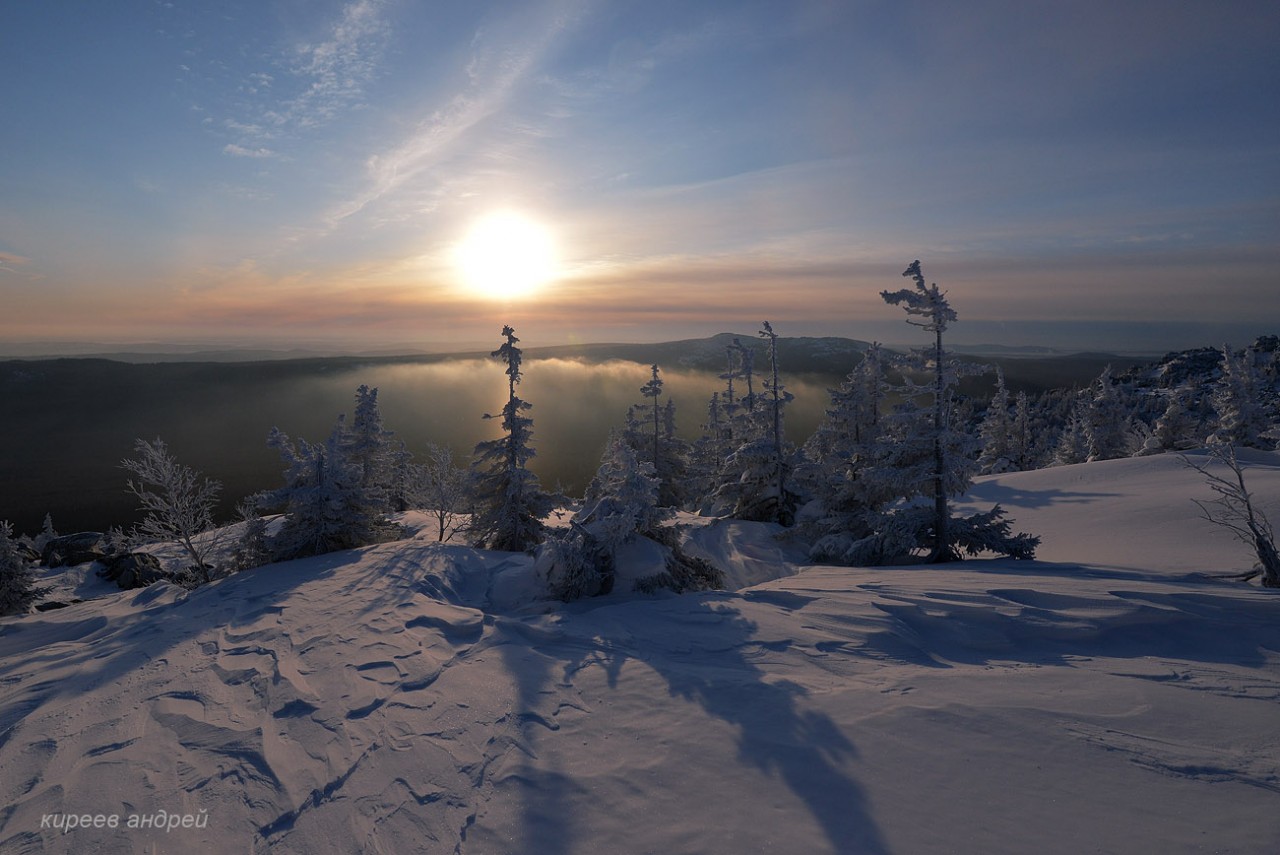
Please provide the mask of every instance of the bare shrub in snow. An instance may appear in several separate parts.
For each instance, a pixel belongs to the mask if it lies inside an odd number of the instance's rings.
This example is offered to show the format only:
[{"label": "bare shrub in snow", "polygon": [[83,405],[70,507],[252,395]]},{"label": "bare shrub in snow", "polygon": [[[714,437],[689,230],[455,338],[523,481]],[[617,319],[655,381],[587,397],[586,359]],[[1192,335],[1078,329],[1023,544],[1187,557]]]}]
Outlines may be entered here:
[{"label": "bare shrub in snow", "polygon": [[221,484],[178,462],[161,438],[151,441],[138,439],[135,444],[136,458],[123,460],[120,465],[136,477],[127,481],[127,488],[140,502],[145,515],[136,532],[142,537],[163,542],[176,541],[191,561],[185,581],[193,587],[209,581],[213,571],[208,561],[215,546],[211,539],[198,537],[213,528],[212,516]]},{"label": "bare shrub in snow", "polygon": [[438,541],[443,542],[450,539],[464,527],[470,502],[470,483],[467,471],[455,465],[451,449],[432,443],[427,445],[426,460],[420,464],[410,464],[411,475],[409,493],[412,505],[425,511],[435,519]]},{"label": "bare shrub in snow", "polygon": [[[1243,575],[1245,579],[1261,574],[1263,587],[1280,588],[1280,555],[1277,551],[1274,532],[1266,515],[1255,506],[1245,482],[1243,467],[1232,444],[1210,444],[1207,459],[1200,463],[1185,456],[1181,458],[1186,465],[1201,474],[1218,498],[1207,501],[1193,500],[1201,510],[1204,519],[1228,530],[1255,552],[1258,562],[1253,572]],[[1210,470],[1214,463],[1226,467],[1226,474]]]}]

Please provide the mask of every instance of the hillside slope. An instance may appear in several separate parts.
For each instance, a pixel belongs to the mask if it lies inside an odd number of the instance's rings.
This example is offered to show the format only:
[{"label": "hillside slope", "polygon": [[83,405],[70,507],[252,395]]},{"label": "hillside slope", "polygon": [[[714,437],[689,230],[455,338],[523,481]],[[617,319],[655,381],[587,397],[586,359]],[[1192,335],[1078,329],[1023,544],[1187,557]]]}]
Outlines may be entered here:
[{"label": "hillside slope", "polygon": [[[1174,459],[1156,456],[988,478],[974,490],[981,501],[1000,500],[1022,528],[1044,535],[1043,562],[973,561],[954,566],[862,569],[793,566],[769,528],[740,523],[695,531],[696,549],[749,567],[752,580],[772,561],[780,578],[738,591],[650,598],[620,596],[569,606],[527,602],[530,558],[411,540],[258,569],[188,594],[162,585],[0,624],[0,852],[413,852],[1241,852],[1273,851],[1280,842],[1280,749],[1274,736],[1280,691],[1280,600],[1271,592],[1190,572],[1248,567],[1248,555],[1196,516],[1204,485]],[[1259,455],[1249,473],[1259,498],[1280,517],[1280,473],[1274,455]],[[129,829],[128,817],[160,811],[206,817],[207,828]],[[41,829],[46,815],[119,815],[120,828]]]}]

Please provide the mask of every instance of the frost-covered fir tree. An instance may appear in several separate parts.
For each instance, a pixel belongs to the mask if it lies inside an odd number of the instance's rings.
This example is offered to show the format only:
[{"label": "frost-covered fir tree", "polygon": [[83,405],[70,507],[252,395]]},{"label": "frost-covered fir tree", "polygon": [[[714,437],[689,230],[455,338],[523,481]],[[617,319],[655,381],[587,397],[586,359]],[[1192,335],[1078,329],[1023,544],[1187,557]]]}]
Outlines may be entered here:
[{"label": "frost-covered fir tree", "polygon": [[689,455],[689,496],[692,504],[712,494],[717,484],[723,462],[728,455],[729,442],[721,402],[720,392],[715,391],[708,402],[707,419],[702,426],[702,434],[692,445]]},{"label": "frost-covered fir tree", "polygon": [[1110,366],[1107,366],[1094,383],[1083,410],[1083,424],[1086,462],[1121,458],[1130,455],[1129,441],[1131,422],[1130,412],[1121,390],[1113,379]]},{"label": "frost-covered fir tree", "polygon": [[46,545],[51,541],[60,536],[54,525],[51,513],[46,513],[43,522],[41,531],[33,540],[33,547],[37,552],[42,553]]},{"label": "frost-covered fir tree", "polygon": [[723,573],[705,561],[683,553],[675,529],[662,525],[674,512],[658,503],[660,486],[649,462],[642,459],[621,433],[612,431],[600,465],[586,492],[583,507],[573,517],[568,528],[554,534],[539,547],[534,567],[547,581],[552,594],[566,601],[588,596],[608,594],[614,589],[618,550],[641,536],[654,540],[664,556],[664,571],[637,582],[637,590],[650,592],[661,587],[678,591],[715,589],[724,586]]},{"label": "frost-covered fir tree", "polygon": [[[504,362],[509,382],[509,398],[500,415],[504,437],[477,444],[471,470],[475,509],[469,530],[472,541],[478,547],[511,551],[525,551],[537,545],[544,538],[545,526],[542,520],[552,509],[552,501],[540,488],[536,477],[526,466],[535,453],[532,444],[532,419],[522,414],[532,406],[516,396],[516,388],[521,379],[522,353],[512,327],[505,325],[501,334],[506,340],[491,356]],[[486,420],[496,417],[485,413]]]},{"label": "frost-covered fir tree", "polygon": [[932,462],[933,533],[934,543],[929,561],[944,562],[957,558],[948,530],[949,520],[947,478],[959,461],[947,459],[946,449],[951,428],[948,422],[954,374],[949,374],[946,355],[943,346],[943,335],[949,324],[958,318],[936,283],[927,286],[917,259],[902,273],[914,281],[916,288],[882,292],[881,297],[890,305],[902,305],[909,317],[907,322],[934,334],[935,342],[931,352],[920,351],[921,367],[933,373],[933,420],[931,428]]},{"label": "frost-covered fir tree", "polygon": [[745,413],[755,412],[755,348],[751,348],[742,343],[742,339],[736,337],[728,348],[732,370],[746,389],[741,398],[741,410]]},{"label": "frost-covered fir tree", "polygon": [[1181,451],[1193,448],[1200,444],[1199,431],[1199,419],[1191,410],[1193,391],[1188,384],[1169,390],[1164,411],[1158,418],[1138,454],[1143,456],[1173,451]]},{"label": "frost-covered fir tree", "polygon": [[982,450],[977,463],[978,473],[983,475],[1004,473],[1016,469],[1012,421],[1009,411],[1009,397],[1002,370],[997,367],[997,385],[980,427],[979,434]]},{"label": "frost-covered fir tree", "polygon": [[1010,456],[1015,470],[1022,471],[1033,468],[1035,457],[1035,445],[1032,430],[1033,416],[1032,416],[1030,399],[1026,391],[1020,391],[1015,400],[1015,406],[1010,428]]},{"label": "frost-covered fir tree", "polygon": [[539,548],[535,568],[546,580],[554,596],[566,601],[612,592],[614,584],[615,555],[619,547],[634,539],[636,535],[653,533],[661,521],[669,517],[672,511],[659,506],[659,479],[655,476],[652,463],[643,459],[620,432],[612,431],[598,469],[585,493],[583,506],[574,516],[568,529],[546,540]]},{"label": "frost-covered fir tree", "polygon": [[837,389],[829,390],[830,401],[823,418],[805,445],[804,451],[806,460],[816,462],[847,460],[860,448],[878,438],[881,410],[888,388],[883,369],[884,355],[881,345],[873,342],[863,354],[860,361]]},{"label": "frost-covered fir tree", "polygon": [[28,613],[32,605],[43,597],[47,590],[36,586],[35,579],[29,563],[19,550],[14,540],[12,526],[7,520],[0,523],[0,616]]},{"label": "frost-covered fir tree", "polygon": [[885,355],[879,344],[872,344],[838,389],[829,390],[830,402],[820,423],[804,446],[802,463],[797,467],[796,478],[810,499],[802,513],[802,529],[815,541],[831,536],[840,541],[850,543],[870,533],[868,514],[878,500],[871,494],[867,471],[877,453],[883,430],[881,408],[889,387],[884,372]]},{"label": "frost-covered fir tree", "polygon": [[1086,462],[1089,451],[1087,435],[1088,403],[1084,397],[1078,397],[1077,402],[1054,447],[1050,466],[1071,465]]},{"label": "frost-covered fir tree", "polygon": [[265,565],[273,560],[273,552],[271,548],[267,522],[261,515],[259,505],[261,497],[255,495],[242,500],[237,506],[237,511],[242,520],[242,528],[240,536],[232,549],[231,562],[233,570],[237,572]]},{"label": "frost-covered fir tree", "polygon": [[658,364],[652,364],[651,369],[651,379],[642,386],[641,393],[644,398],[649,399],[650,403],[642,405],[651,417],[649,459],[653,467],[654,472],[658,472],[660,455],[661,419],[661,407],[659,403],[664,383],[660,375]]},{"label": "frost-covered fir tree", "polygon": [[272,550],[277,560],[286,560],[359,547],[376,542],[389,529],[381,511],[384,496],[365,492],[362,467],[350,461],[345,452],[350,443],[344,418],[340,416],[327,440],[317,446],[300,439],[296,445],[276,427],[271,432],[267,443],[279,452],[286,466],[284,486],[263,495],[262,505],[281,507],[286,515],[281,528],[272,541]]},{"label": "frost-covered fir tree", "polygon": [[378,402],[378,389],[361,384],[356,391],[356,404],[351,422],[345,434],[345,457],[350,464],[359,468],[361,475],[361,486],[366,500],[386,512],[391,512],[397,448],[390,442],[394,432],[385,429]]},{"label": "frost-covered fir tree", "polygon": [[640,458],[649,462],[660,484],[659,502],[666,507],[682,507],[690,497],[689,444],[676,435],[674,401],[668,396],[665,404],[661,403],[664,384],[658,364],[651,365],[651,379],[641,387],[641,394],[649,403],[630,406],[622,436],[632,447]]},{"label": "frost-covered fir tree", "polygon": [[[865,471],[867,513],[864,517],[871,533],[831,531],[813,545],[814,558],[845,563],[884,563],[926,553],[928,562],[946,562],[988,550],[1017,558],[1032,558],[1039,538],[1024,534],[1013,535],[1000,507],[962,519],[950,518],[948,496],[963,494],[972,481],[974,441],[962,431],[953,428],[954,389],[963,368],[944,351],[942,334],[957,316],[936,284],[927,285],[917,260],[902,274],[913,279],[916,288],[881,292],[887,304],[901,304],[908,314],[908,323],[934,334],[934,346],[917,351],[914,368],[932,377],[932,384],[918,387],[906,379],[907,399],[887,421],[886,436],[890,441],[878,444]],[[927,410],[914,403],[919,399],[928,399]]]},{"label": "frost-covered fir tree", "polygon": [[693,491],[691,459],[693,451],[691,444],[677,434],[676,407],[674,398],[668,397],[662,411],[659,465],[657,472],[660,486],[659,501],[665,507],[678,508],[688,505],[697,494]]},{"label": "frost-covered fir tree", "polygon": [[1212,403],[1217,416],[1217,424],[1210,437],[1211,442],[1249,448],[1270,449],[1274,445],[1265,436],[1273,427],[1262,404],[1262,391],[1264,384],[1260,378],[1253,349],[1247,348],[1237,355],[1227,344],[1222,351],[1222,375],[1212,395]]},{"label": "frost-covered fir tree", "polygon": [[767,320],[759,334],[767,343],[771,371],[763,385],[764,394],[757,398],[752,392],[753,406],[746,412],[748,429],[739,432],[736,448],[724,464],[716,497],[731,508],[731,514],[736,518],[792,524],[797,497],[786,481],[793,465],[794,448],[785,439],[783,430],[784,408],[794,397],[781,384],[777,355],[777,335]]}]

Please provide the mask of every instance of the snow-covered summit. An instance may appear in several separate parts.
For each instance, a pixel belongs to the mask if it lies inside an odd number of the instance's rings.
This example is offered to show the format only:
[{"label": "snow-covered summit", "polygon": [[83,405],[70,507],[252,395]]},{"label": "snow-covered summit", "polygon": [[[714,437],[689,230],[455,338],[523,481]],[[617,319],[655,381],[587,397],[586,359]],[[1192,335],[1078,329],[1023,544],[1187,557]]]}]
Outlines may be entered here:
[{"label": "snow-covered summit", "polygon": [[[0,852],[871,852],[1266,852],[1280,844],[1280,753],[1274,737],[1280,682],[1280,603],[1272,592],[1204,575],[1248,568],[1249,554],[1197,514],[1204,483],[1173,456],[1160,455],[984,478],[974,488],[975,507],[999,501],[1021,527],[1043,536],[1038,560],[867,569],[799,566],[775,527],[752,523],[708,524],[689,534],[691,550],[738,569],[741,590],[651,597],[623,593],[564,606],[538,602],[529,556],[438,545],[418,538],[259,568],[188,593],[162,584],[0,624]],[[1251,490],[1273,518],[1280,516],[1280,460],[1259,452],[1248,459]]]}]

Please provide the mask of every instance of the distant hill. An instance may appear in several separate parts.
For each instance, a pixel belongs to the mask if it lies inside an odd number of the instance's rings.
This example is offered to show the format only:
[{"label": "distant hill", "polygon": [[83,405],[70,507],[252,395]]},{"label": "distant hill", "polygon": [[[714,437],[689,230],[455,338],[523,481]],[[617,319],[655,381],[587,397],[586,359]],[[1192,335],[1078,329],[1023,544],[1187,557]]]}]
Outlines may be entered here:
[{"label": "distant hill", "polygon": [[[594,362],[615,359],[658,365],[663,367],[720,372],[726,368],[726,348],[738,342],[759,352],[757,367],[763,365],[764,342],[754,334],[720,333],[708,338],[690,339],[657,343],[606,343],[527,348],[526,355],[530,358],[575,358]],[[848,373],[869,346],[867,342],[837,337],[781,337],[779,341],[779,359],[786,372],[843,375]]]},{"label": "distant hill", "polygon": [[[10,417],[0,422],[0,515],[21,531],[35,532],[48,511],[62,530],[130,523],[133,509],[119,464],[137,438],[163,437],[182,460],[225,483],[226,515],[238,497],[277,483],[280,458],[264,444],[271,426],[316,441],[326,435],[338,413],[351,411],[353,391],[361,383],[379,387],[387,425],[416,452],[430,442],[447,444],[465,458],[485,429],[480,417],[500,405],[490,386],[502,386],[499,366],[491,374],[450,368],[464,359],[488,359],[491,348],[463,353],[286,358],[249,361],[157,360],[78,358],[0,361],[0,392]],[[725,369],[725,348],[737,340],[758,350],[757,370],[766,371],[763,342],[750,333],[723,333],[706,338],[647,344],[605,343],[525,348],[529,363],[524,392],[535,407],[538,474],[548,483],[581,486],[589,479],[609,429],[620,424],[628,404],[638,400],[639,372],[597,371],[589,367],[620,360],[646,366],[654,363],[686,377],[667,386],[678,403],[681,432],[695,434],[711,390],[722,385],[714,378]],[[783,337],[779,343],[783,377],[796,398],[787,426],[802,442],[827,404],[826,394],[860,361],[868,343],[837,337]],[[1010,390],[1031,392],[1086,386],[1109,364],[1117,375],[1126,369],[1153,370],[1148,363],[1108,353],[1021,357],[960,357],[966,360],[1002,367]],[[1167,357],[1170,376],[1218,364],[1212,351]],[[981,400],[991,393],[994,374],[966,379],[962,391]],[[538,370],[535,361],[553,359],[568,363]]]}]

